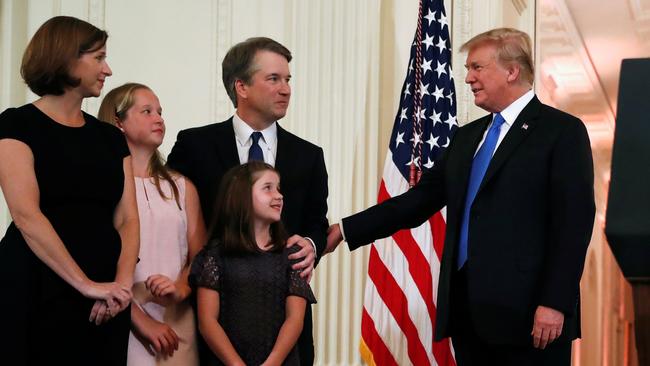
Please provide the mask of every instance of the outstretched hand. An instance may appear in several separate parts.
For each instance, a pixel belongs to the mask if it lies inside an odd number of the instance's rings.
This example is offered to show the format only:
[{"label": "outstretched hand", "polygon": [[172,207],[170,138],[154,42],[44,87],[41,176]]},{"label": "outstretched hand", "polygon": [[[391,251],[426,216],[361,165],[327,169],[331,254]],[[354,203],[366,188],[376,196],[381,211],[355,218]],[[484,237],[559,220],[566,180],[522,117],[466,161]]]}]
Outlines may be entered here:
[{"label": "outstretched hand", "polygon": [[339,224],[332,224],[328,229],[327,241],[326,248],[323,254],[327,254],[333,252],[342,241],[343,239],[342,233]]}]

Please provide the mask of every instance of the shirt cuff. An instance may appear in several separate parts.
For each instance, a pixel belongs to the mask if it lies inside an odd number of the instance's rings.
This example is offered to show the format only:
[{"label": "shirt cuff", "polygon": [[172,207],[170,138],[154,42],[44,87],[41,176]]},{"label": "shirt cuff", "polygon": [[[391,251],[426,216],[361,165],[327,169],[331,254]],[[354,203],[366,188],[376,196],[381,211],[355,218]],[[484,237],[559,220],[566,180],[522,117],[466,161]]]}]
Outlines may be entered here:
[{"label": "shirt cuff", "polygon": [[314,250],[315,259],[318,258],[318,254],[316,246],[314,242],[311,238],[307,237],[303,237],[310,242]]}]

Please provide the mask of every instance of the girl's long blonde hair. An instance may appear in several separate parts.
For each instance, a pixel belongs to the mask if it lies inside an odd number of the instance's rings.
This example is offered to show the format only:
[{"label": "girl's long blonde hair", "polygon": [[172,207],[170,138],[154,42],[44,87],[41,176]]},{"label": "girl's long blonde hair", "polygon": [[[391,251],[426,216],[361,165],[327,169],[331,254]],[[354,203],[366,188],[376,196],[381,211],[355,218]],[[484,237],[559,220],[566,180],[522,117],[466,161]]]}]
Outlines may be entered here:
[{"label": "girl's long blonde hair", "polygon": [[[135,91],[142,89],[151,90],[147,85],[136,83],[127,83],[111,90],[104,98],[98,112],[98,119],[116,126],[118,121],[123,121],[126,119],[128,110],[135,104]],[[160,152],[156,149],[150,159],[148,166],[148,170],[161,197],[168,199],[174,199],[178,207],[182,210],[179,198],[179,192],[178,187],[173,178],[172,173],[165,165]],[[160,186],[160,179],[168,181],[172,189],[172,197],[167,197]]]}]

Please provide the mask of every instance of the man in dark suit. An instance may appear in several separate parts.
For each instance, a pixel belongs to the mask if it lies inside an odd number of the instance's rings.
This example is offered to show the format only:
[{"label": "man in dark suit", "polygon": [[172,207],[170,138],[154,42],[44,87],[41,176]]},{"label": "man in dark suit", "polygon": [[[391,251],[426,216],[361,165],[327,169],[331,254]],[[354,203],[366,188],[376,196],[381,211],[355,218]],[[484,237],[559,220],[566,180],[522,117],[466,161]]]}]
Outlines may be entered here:
[{"label": "man in dark suit", "polygon": [[541,103],[532,92],[533,68],[531,41],[527,34],[513,29],[501,28],[478,35],[462,46],[460,51],[467,51],[467,76],[465,82],[471,86],[476,105],[492,113],[459,129],[441,160],[431,169],[424,172],[419,183],[408,192],[345,219],[330,228],[328,251],[333,250],[344,237],[351,250],[402,229],[418,226],[434,213],[447,206],[447,226],[437,299],[436,341],[451,335],[458,365],[570,365],[571,341],[580,336],[579,283],[592,230],[595,211],[593,191],[593,166],[589,141],[585,126],[579,119]]},{"label": "man in dark suit", "polygon": [[[224,173],[234,166],[244,163],[251,159],[264,161],[274,166],[280,173],[284,204],[282,220],[288,232],[293,235],[289,238],[287,246],[298,244],[302,249],[288,258],[305,258],[293,267],[302,270],[301,275],[310,279],[316,257],[322,254],[326,246],[327,217],[327,173],[322,149],[284,130],[276,121],[285,116],[291,95],[289,65],[291,52],[278,42],[267,38],[260,37],[249,39],[232,47],[222,62],[224,85],[237,110],[234,116],[223,122],[180,131],[168,159],[168,165],[190,179],[197,188],[206,223],[210,226],[217,191]],[[301,364],[312,365],[314,357],[311,310],[308,306],[302,333],[298,342]]]}]

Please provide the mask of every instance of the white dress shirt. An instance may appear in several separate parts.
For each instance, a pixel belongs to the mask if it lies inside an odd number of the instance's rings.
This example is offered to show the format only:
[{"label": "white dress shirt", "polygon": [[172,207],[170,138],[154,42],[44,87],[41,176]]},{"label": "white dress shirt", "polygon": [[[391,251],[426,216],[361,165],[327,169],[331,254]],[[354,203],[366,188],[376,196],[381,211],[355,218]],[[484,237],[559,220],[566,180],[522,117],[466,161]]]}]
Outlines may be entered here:
[{"label": "white dress shirt", "polygon": [[[238,150],[239,160],[241,164],[246,163],[248,160],[249,149],[252,144],[251,134],[256,131],[252,128],[235,113],[233,116],[233,126],[235,134],[237,150]],[[263,134],[258,143],[263,153],[265,163],[275,166],[275,162],[277,153],[277,123],[273,122],[270,126],[265,129],[260,131]]]},{"label": "white dress shirt", "polygon": [[[535,95],[532,89],[531,89],[512,103],[502,111],[500,113],[503,118],[506,121],[501,125],[500,132],[493,154],[495,152],[514,122],[525,107],[533,98]],[[493,114],[492,119],[481,140],[476,149],[475,154],[476,154],[482,145],[493,122],[496,114]]]}]

